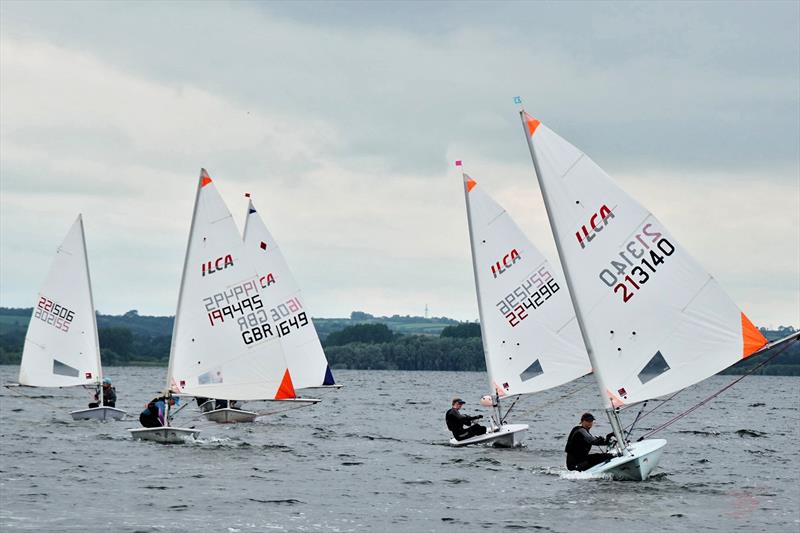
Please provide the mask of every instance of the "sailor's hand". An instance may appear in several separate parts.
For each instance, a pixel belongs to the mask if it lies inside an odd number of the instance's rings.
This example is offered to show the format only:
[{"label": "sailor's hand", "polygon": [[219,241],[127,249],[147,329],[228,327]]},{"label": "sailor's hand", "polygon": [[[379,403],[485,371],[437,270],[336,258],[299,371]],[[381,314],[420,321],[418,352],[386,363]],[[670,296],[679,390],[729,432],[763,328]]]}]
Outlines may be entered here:
[{"label": "sailor's hand", "polygon": [[609,432],[605,437],[605,440],[607,443],[611,441],[612,439],[616,440],[613,432]]}]

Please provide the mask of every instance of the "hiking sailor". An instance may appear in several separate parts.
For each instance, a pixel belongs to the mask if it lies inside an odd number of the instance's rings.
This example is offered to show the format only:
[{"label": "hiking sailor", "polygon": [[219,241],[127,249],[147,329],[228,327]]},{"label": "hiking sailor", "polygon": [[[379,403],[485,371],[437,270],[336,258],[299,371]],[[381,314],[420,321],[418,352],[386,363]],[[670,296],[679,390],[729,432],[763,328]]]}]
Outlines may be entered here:
[{"label": "hiking sailor", "polygon": [[[117,398],[115,390],[110,379],[106,377],[102,379],[103,401],[103,406],[111,407],[115,407],[115,403]],[[100,407],[100,388],[98,387],[94,395],[94,402],[89,403],[88,408],[95,408]]]},{"label": "hiking sailor", "polygon": [[445,416],[447,427],[453,434],[456,440],[461,441],[476,436],[485,434],[487,430],[483,425],[471,423],[475,420],[483,418],[483,415],[469,416],[459,412],[465,402],[459,398],[455,398],[452,402],[452,407],[447,411]]},{"label": "hiking sailor", "polygon": [[581,417],[580,424],[572,429],[569,435],[567,443],[565,447],[566,457],[566,465],[569,471],[573,470],[584,471],[598,464],[615,457],[611,454],[607,453],[597,453],[591,454],[589,453],[593,445],[610,445],[614,434],[610,434],[605,437],[595,437],[588,431],[592,428],[595,418],[591,413],[584,413]]}]

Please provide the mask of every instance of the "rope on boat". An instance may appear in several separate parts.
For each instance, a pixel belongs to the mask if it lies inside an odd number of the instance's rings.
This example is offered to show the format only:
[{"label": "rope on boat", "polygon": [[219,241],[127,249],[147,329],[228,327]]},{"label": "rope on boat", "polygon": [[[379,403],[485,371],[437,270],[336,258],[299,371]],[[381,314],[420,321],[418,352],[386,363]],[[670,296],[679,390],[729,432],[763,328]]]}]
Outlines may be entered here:
[{"label": "rope on boat", "polygon": [[283,413],[288,411],[305,407],[309,407],[315,405],[315,403],[307,403],[303,402],[296,405],[292,405],[283,409],[271,411],[257,412],[257,416],[266,416]]},{"label": "rope on boat", "polygon": [[648,402],[646,400],[642,406],[639,412],[633,421],[625,430],[624,441],[628,441],[631,434],[637,422],[639,421]]},{"label": "rope on boat", "polygon": [[[751,375],[756,371],[774,359],[788,348],[793,342],[797,342],[800,337],[788,342],[774,354],[751,369],[747,372],[724,387],[687,410],[677,415],[671,419],[641,436],[637,441],[641,441],[661,431],[699,408],[714,399],[722,393],[732,387],[745,378]],[[676,396],[680,391],[678,391],[651,411],[646,414],[648,414]]]},{"label": "rope on boat", "polygon": [[[525,409],[525,411],[538,411],[548,406],[559,402],[571,396],[584,389],[594,385],[594,384],[591,380],[587,383],[575,388],[569,392],[555,399],[539,403]],[[517,398],[512,404],[506,412],[506,414],[503,418],[503,423],[508,415],[511,409],[516,403],[521,396],[517,396]]]}]

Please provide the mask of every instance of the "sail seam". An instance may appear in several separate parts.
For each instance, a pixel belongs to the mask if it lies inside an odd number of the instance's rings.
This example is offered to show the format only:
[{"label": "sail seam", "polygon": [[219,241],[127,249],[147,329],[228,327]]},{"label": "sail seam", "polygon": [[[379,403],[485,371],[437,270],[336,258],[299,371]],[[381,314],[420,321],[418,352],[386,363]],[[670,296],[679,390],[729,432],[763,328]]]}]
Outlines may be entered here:
[{"label": "sail seam", "polygon": [[572,170],[585,156],[586,155],[582,152],[581,151],[580,155],[573,163],[561,176],[562,179],[566,177]]}]

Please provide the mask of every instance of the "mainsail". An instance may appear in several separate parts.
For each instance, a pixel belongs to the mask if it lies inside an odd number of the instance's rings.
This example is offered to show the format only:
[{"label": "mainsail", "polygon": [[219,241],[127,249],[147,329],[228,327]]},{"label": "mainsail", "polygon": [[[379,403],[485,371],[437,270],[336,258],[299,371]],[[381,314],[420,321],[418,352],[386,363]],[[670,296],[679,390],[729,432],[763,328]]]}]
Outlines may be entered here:
[{"label": "mainsail", "polygon": [[57,252],[35,304],[25,340],[18,382],[23,385],[46,387],[64,387],[98,383],[102,378],[95,312],[92,295],[82,218],[79,214]]},{"label": "mainsail", "polygon": [[171,392],[204,397],[245,400],[294,398],[295,394],[291,372],[288,368],[280,339],[299,334],[305,321],[299,308],[287,317],[281,316],[276,308],[269,305],[265,296],[268,287],[245,252],[242,239],[228,209],[206,171],[202,169],[197,192],[174,326],[167,387]]},{"label": "mainsail", "polygon": [[250,198],[248,206],[243,239],[246,251],[258,271],[264,305],[270,309],[272,321],[295,320],[299,327],[289,335],[280,337],[279,341],[283,346],[295,389],[334,385],[334,380],[310,314],[303,300],[300,290],[278,245],[259,215]]},{"label": "mainsail", "polygon": [[533,393],[564,384],[590,372],[591,367],[574,314],[566,285],[543,256],[527,238],[507,212],[479,187],[475,180],[463,173],[474,270],[487,369],[492,392],[500,396]]},{"label": "mainsail", "polygon": [[657,218],[616,185],[607,174],[586,155],[523,111],[521,115],[563,266],[571,287],[576,310],[583,321],[584,336],[599,383],[610,405],[619,406],[670,394],[709,377],[759,350],[767,341],[706,271],[696,262]]}]

